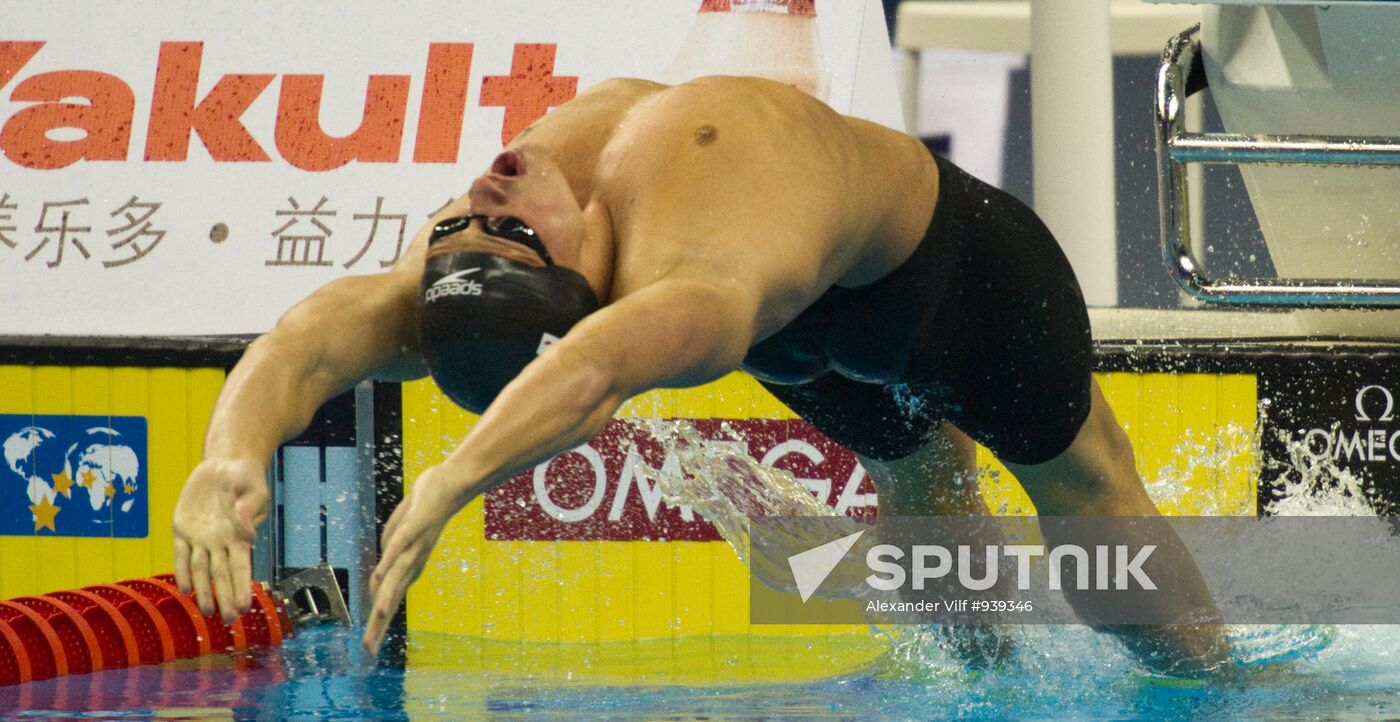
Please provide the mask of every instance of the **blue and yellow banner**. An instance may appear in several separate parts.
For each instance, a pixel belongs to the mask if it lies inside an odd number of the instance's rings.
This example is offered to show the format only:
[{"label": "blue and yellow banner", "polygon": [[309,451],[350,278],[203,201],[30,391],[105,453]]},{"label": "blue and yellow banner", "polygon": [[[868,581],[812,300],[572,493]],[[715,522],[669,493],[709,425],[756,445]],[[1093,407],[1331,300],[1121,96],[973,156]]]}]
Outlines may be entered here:
[{"label": "blue and yellow banner", "polygon": [[145,538],[149,532],[147,420],[144,416],[107,416],[0,414],[0,442],[5,468],[0,471],[0,536],[34,536]]}]

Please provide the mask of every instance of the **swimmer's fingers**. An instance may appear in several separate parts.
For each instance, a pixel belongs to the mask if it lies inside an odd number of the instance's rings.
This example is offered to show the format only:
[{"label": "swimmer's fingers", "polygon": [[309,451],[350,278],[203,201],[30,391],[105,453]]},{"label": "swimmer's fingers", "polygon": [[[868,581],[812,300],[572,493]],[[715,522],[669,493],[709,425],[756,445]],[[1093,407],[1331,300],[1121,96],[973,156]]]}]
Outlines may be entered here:
[{"label": "swimmer's fingers", "polygon": [[226,624],[232,624],[237,618],[236,605],[234,600],[229,563],[229,556],[227,550],[223,548],[216,548],[210,552],[210,574],[219,614]]},{"label": "swimmer's fingers", "polygon": [[189,543],[177,535],[174,541],[174,572],[178,589],[185,594],[189,594],[192,590],[190,563],[191,549]]},{"label": "swimmer's fingers", "polygon": [[231,617],[229,612],[225,612],[225,620],[231,624],[231,620],[241,616],[251,610],[251,548],[241,544],[236,544],[229,547],[228,552],[228,558],[232,595],[232,602]]},{"label": "swimmer's fingers", "polygon": [[401,565],[406,557],[402,553],[405,547],[397,538],[389,535],[386,528],[383,556],[371,575],[370,583],[373,599],[373,603],[362,642],[365,649],[372,653],[376,653],[381,645],[389,623],[402,600],[404,594],[397,589],[398,582],[403,576]]},{"label": "swimmer's fingers", "polygon": [[401,528],[386,544],[384,555],[371,577],[374,602],[362,643],[367,652],[376,653],[381,644],[389,623],[405,597],[407,589],[420,575],[436,541],[436,535],[425,529]]},{"label": "swimmer's fingers", "polygon": [[395,509],[386,523],[380,541],[381,558],[370,578],[370,593],[372,597],[376,595],[383,575],[388,566],[390,559],[389,551],[391,548],[395,533],[407,512],[408,505],[401,502]]},{"label": "swimmer's fingers", "polygon": [[407,504],[401,502],[395,509],[386,523],[381,538],[381,550],[387,550],[394,533],[402,521],[406,514]]},{"label": "swimmer's fingers", "polygon": [[211,590],[210,567],[210,557],[208,549],[202,546],[195,546],[192,551],[190,558],[190,573],[196,601],[201,614],[208,616],[214,612],[214,597]]},{"label": "swimmer's fingers", "polygon": [[[372,654],[377,654],[387,630],[388,625],[392,618],[392,611],[387,611],[380,601],[377,601],[370,615],[362,641],[363,649]],[[376,594],[376,601],[381,596]]]},{"label": "swimmer's fingers", "polygon": [[[373,602],[362,640],[362,646],[371,653],[376,653],[381,643],[390,617],[384,612],[385,604],[382,598],[384,590],[383,583],[388,568],[392,565],[394,558],[391,552],[391,536],[387,525],[381,541],[381,557],[371,574],[369,581],[370,592]],[[398,517],[402,509],[402,506],[394,512],[394,517]]]},{"label": "swimmer's fingers", "polygon": [[388,571],[380,574],[373,606],[362,642],[365,649],[372,653],[376,653],[381,645],[389,624],[402,601],[407,587],[403,559],[399,559]]}]

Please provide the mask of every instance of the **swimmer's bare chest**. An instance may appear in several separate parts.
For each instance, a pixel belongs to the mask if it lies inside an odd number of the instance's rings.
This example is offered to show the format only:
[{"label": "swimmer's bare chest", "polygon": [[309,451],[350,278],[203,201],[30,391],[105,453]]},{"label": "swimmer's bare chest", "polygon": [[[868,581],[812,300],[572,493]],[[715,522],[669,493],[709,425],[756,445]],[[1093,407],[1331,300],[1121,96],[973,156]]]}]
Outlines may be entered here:
[{"label": "swimmer's bare chest", "polygon": [[[858,286],[877,279],[909,256],[930,219],[937,181],[931,158],[915,139],[880,126],[836,114],[823,104],[785,86],[758,79],[716,77],[673,86],[632,79],[607,80],[539,121],[522,140],[550,144],[583,207],[595,201],[613,231],[614,297],[625,295],[680,261],[704,255],[708,246],[723,254],[729,229],[773,227],[775,233],[802,233],[799,243],[773,244],[764,263],[799,266],[793,271],[818,285]],[[812,232],[797,226],[775,228],[778,218],[823,219]],[[643,224],[631,224],[642,205],[656,209]],[[670,225],[665,233],[636,232]]]}]

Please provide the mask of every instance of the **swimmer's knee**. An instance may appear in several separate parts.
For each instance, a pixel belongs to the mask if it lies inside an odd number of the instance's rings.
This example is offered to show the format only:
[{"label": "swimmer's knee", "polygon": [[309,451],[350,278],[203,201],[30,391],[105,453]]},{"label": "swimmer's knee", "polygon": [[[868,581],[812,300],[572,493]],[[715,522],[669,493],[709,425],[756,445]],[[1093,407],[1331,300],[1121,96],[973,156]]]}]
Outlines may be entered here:
[{"label": "swimmer's knee", "polygon": [[1132,443],[1096,389],[1093,406],[1070,446],[1058,455],[1043,463],[1027,466],[1008,464],[1027,492],[1041,515],[1066,516],[1130,516],[1155,514],[1156,510],[1146,493],[1136,467]]},{"label": "swimmer's knee", "polygon": [[976,479],[975,445],[968,437],[946,423],[923,445],[896,459],[881,460],[857,453],[857,457],[876,485],[882,512],[896,516],[986,514]]}]

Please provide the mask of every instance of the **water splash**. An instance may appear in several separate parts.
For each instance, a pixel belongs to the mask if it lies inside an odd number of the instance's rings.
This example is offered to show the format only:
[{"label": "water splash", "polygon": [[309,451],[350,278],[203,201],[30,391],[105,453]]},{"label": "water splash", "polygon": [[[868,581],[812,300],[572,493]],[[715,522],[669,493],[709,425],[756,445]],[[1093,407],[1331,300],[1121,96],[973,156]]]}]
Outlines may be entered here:
[{"label": "water splash", "polygon": [[792,516],[837,516],[835,510],[817,498],[789,472],[759,463],[741,450],[748,447],[742,433],[727,423],[721,424],[719,439],[706,438],[688,421],[651,418],[636,418],[629,421],[637,432],[648,435],[676,455],[682,474],[663,474],[644,465],[642,471],[661,492],[668,505],[690,508],[713,524],[742,560],[749,563],[748,519],[753,517]]},{"label": "water splash", "polygon": [[[1305,436],[1297,436],[1283,429],[1274,431],[1286,451],[1286,459],[1267,459],[1260,480],[1260,485],[1269,490],[1273,499],[1265,505],[1264,513],[1282,516],[1375,516],[1376,512],[1370,500],[1365,477],[1341,466],[1330,454],[1317,455],[1310,452]],[[1331,431],[1336,434],[1337,424]]]},{"label": "water splash", "polygon": [[1312,625],[1257,624],[1253,625],[1232,625],[1228,628],[1232,654],[1238,667],[1250,669],[1286,662],[1311,658],[1329,646],[1335,640],[1337,628],[1332,625]]},{"label": "water splash", "polygon": [[1223,469],[1244,470],[1250,478],[1258,478],[1261,458],[1261,424],[1251,429],[1234,423],[1219,427],[1212,432],[1190,430],[1174,445],[1169,460],[1159,469],[1154,477],[1143,479],[1148,494],[1161,509],[1190,509],[1195,516],[1220,516],[1253,513],[1253,509],[1243,510],[1225,505],[1235,495],[1221,494],[1218,486],[1196,483],[1198,479],[1217,478]]},{"label": "water splash", "polygon": [[[1256,480],[1268,501],[1261,510],[1266,515],[1289,516],[1375,516],[1364,476],[1343,467],[1331,456],[1311,453],[1305,437],[1280,428],[1267,432],[1269,401],[1262,400],[1258,409],[1258,421],[1252,428],[1230,423],[1210,431],[1189,431],[1173,448],[1170,458],[1153,477],[1144,480],[1147,493],[1160,507],[1190,509],[1198,516],[1253,515],[1255,508],[1239,509],[1226,506],[1231,495],[1218,493],[1218,487],[1195,482],[1219,474],[1220,470],[1229,469]],[[1265,433],[1270,433],[1285,451],[1284,458],[1270,457],[1264,449]]]},{"label": "water splash", "polygon": [[[1268,406],[1261,404],[1257,426],[1229,424],[1210,431],[1192,431],[1177,442],[1167,463],[1145,482],[1149,494],[1160,506],[1190,509],[1202,516],[1253,513],[1252,500],[1249,510],[1227,506],[1218,484],[1199,483],[1201,479],[1219,478],[1221,469],[1231,469],[1255,479],[1274,496],[1265,513],[1283,515],[1374,515],[1363,491],[1363,480],[1330,459],[1309,455],[1302,440],[1287,438],[1286,432],[1275,431],[1287,450],[1287,459],[1266,459],[1262,444]],[[837,516],[836,512],[786,471],[761,464],[741,451],[747,446],[740,430],[722,424],[719,438],[708,438],[687,421],[640,418],[631,420],[637,432],[648,435],[675,452],[683,474],[656,475],[651,479],[670,504],[688,506],[712,523],[744,562],[750,563],[748,519],[754,516]],[[1127,669],[1141,671],[1135,660],[1110,638],[1087,629],[1012,625],[989,630],[985,636],[998,645],[1010,642],[1011,654],[985,673],[1021,676],[1064,666],[1068,658],[1080,660],[1068,674],[1096,690]],[[950,632],[950,627],[931,625],[874,630],[891,645],[873,673],[878,676],[959,685],[968,683],[967,636]],[[1332,643],[1337,628],[1327,625],[1231,625],[1228,630],[1238,669],[1247,671],[1313,657]],[[974,470],[983,487],[1008,483],[991,465]],[[762,580],[782,575],[781,570],[754,570]],[[1013,512],[1004,501],[997,514]]]}]

